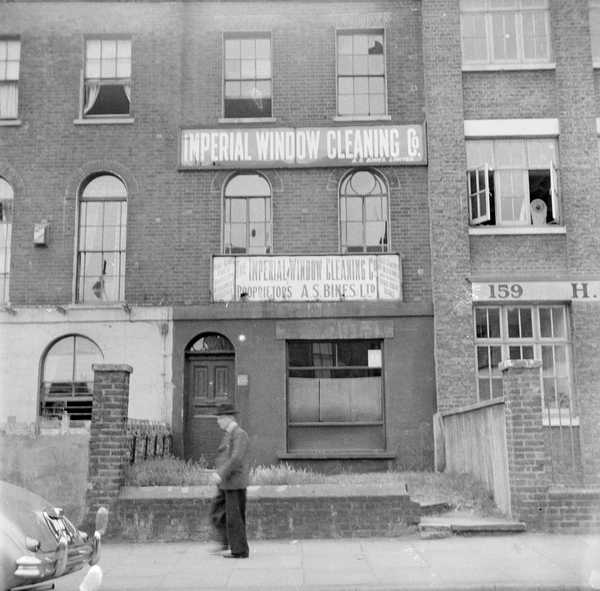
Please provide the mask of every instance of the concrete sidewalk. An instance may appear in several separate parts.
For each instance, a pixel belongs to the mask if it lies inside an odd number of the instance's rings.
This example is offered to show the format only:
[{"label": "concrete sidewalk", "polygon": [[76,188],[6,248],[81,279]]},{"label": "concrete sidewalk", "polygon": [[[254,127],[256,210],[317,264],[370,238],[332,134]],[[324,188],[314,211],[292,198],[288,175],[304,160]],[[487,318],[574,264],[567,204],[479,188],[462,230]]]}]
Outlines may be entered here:
[{"label": "concrete sidewalk", "polygon": [[[345,590],[501,589],[520,590],[545,589],[583,589],[600,588],[600,536],[533,534],[459,537],[425,540],[413,536],[398,538],[364,538],[325,540],[291,540],[251,541],[250,559],[227,559],[210,554],[211,545],[204,543],[153,543],[135,544],[105,543],[100,563],[104,573],[103,591],[210,590],[292,591]],[[76,573],[57,582],[57,591],[76,591],[84,574]]]}]

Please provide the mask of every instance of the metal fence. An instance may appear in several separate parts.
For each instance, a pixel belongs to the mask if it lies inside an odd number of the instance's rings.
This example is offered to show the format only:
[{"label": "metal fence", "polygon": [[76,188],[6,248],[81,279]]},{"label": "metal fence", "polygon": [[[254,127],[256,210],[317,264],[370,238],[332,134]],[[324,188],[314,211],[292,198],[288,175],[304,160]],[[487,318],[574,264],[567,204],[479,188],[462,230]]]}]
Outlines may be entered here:
[{"label": "metal fence", "polygon": [[170,428],[164,423],[156,421],[129,419],[127,424],[127,428],[129,451],[129,464],[157,457],[162,457],[171,455],[173,448],[173,437]]}]

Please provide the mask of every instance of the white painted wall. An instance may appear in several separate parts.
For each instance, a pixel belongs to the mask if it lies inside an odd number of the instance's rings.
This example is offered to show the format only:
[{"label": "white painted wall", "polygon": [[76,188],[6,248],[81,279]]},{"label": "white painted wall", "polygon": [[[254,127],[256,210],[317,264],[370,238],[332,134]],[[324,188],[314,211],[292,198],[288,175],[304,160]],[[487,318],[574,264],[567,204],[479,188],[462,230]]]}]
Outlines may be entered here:
[{"label": "white painted wall", "polygon": [[87,337],[96,343],[104,354],[103,363],[128,364],[134,369],[130,377],[129,417],[171,422],[172,402],[172,325],[170,308],[146,307],[132,307],[130,311],[120,307],[87,308],[78,306],[66,306],[64,314],[52,307],[15,307],[15,313],[0,309],[0,425],[13,415],[18,423],[36,422],[43,355],[51,343],[60,337],[75,333]]}]

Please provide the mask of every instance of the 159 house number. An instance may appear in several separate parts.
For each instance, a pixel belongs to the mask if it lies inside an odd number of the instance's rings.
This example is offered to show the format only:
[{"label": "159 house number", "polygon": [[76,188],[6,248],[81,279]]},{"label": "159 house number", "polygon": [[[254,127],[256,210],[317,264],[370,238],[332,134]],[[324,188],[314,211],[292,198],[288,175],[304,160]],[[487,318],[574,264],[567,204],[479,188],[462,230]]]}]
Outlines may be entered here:
[{"label": "159 house number", "polygon": [[517,283],[498,283],[496,284],[486,284],[489,290],[488,297],[490,299],[519,299],[523,294],[523,287]]}]

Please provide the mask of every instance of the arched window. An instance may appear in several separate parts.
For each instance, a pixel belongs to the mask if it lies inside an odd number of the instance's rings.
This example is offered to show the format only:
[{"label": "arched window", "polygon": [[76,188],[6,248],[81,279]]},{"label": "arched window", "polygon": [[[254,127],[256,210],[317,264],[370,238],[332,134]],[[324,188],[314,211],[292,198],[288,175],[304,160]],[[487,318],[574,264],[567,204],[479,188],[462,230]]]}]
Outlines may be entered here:
[{"label": "arched window", "polygon": [[9,302],[9,287],[10,265],[11,242],[12,228],[12,215],[14,194],[11,185],[4,179],[0,176],[0,305]]},{"label": "arched window", "polygon": [[384,252],[389,249],[388,226],[388,193],[386,183],[379,175],[367,170],[358,170],[350,174],[343,179],[340,186],[340,240],[342,252]]},{"label": "arched window", "polygon": [[271,252],[271,191],[268,182],[261,175],[250,173],[243,173],[235,176],[226,184],[224,195],[224,253],[233,253],[264,254]]},{"label": "arched window", "polygon": [[60,417],[65,413],[69,414],[72,420],[91,420],[93,385],[93,375],[92,364],[101,362],[103,358],[101,350],[91,340],[75,334],[62,338],[54,343],[47,352],[43,360],[41,392],[41,415],[45,417]]},{"label": "arched window", "polygon": [[79,221],[77,275],[77,293],[76,298],[78,302],[116,302],[124,300],[126,240],[127,190],[123,182],[112,174],[103,174],[94,177],[83,186],[79,199]]}]

